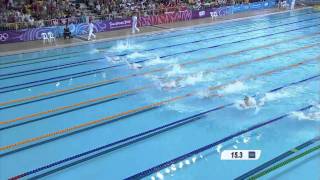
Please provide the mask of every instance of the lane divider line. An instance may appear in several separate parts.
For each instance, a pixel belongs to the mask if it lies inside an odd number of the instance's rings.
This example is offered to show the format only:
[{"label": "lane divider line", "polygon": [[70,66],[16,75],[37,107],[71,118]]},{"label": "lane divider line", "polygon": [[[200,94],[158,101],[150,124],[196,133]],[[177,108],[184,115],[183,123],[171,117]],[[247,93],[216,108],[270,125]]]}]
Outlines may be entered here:
[{"label": "lane divider line", "polygon": [[[215,111],[223,109],[234,105],[236,103],[230,103],[207,110],[188,117],[183,119],[172,122],[150,130],[148,130],[138,134],[104,145],[79,154],[74,155],[69,157],[49,164],[35,169],[15,176],[17,178],[21,178],[35,174],[48,169],[83,157],[84,159],[79,160],[70,164],[58,168],[59,170],[64,169],[69,167],[83,162],[92,159],[110,152],[130,145],[152,137],[168,131],[170,130],[201,119],[206,115]],[[283,86],[267,91],[272,92],[278,91],[284,88],[302,83],[320,77],[320,74],[301,80],[287,84]],[[45,177],[44,176],[50,174],[59,171],[56,169],[37,176]],[[111,148],[112,147],[114,148],[108,150],[107,148]],[[258,95],[253,95],[254,98]],[[113,147],[115,145],[119,146]],[[98,154],[91,154],[96,153]]]},{"label": "lane divider line", "polygon": [[[8,124],[11,123],[28,119],[33,118],[39,116],[46,115],[51,113],[55,113],[61,111],[73,108],[103,100],[110,99],[115,97],[122,96],[126,94],[130,94],[139,92],[146,89],[154,87],[153,83],[148,85],[143,87],[130,90],[117,93],[97,98],[85,101],[70,105],[64,106],[49,110],[31,114],[29,115],[23,116],[13,119],[4,121],[0,121],[0,125]],[[294,49],[269,55],[255,59],[251,60],[228,65],[227,66],[215,69],[210,69],[205,71],[204,73],[208,73],[231,68],[237,67],[239,66],[262,61],[267,60],[270,58],[280,55],[286,55],[292,52],[296,52],[309,48],[320,45],[320,43],[319,43],[311,45],[302,47],[301,47]],[[183,77],[178,80],[181,80],[187,77]],[[0,128],[0,132],[2,129],[4,128]],[[190,63],[187,64],[190,65]]]},{"label": "lane divider line", "polygon": [[[53,137],[58,135],[62,135],[67,133],[71,133],[72,131],[79,130],[83,128],[103,123],[110,122],[116,119],[121,120],[122,118],[126,118],[126,116],[131,116],[135,114],[147,111],[176,101],[190,97],[195,95],[195,92],[191,92],[186,94],[177,96],[161,101],[147,105],[143,106],[130,110],[113,115],[109,116],[96,120],[91,121],[57,131],[49,133],[32,138],[27,139],[8,145],[0,147],[0,151],[8,150],[22,145],[45,139],[49,137]],[[249,75],[249,76],[237,79],[225,84],[216,86],[209,87],[208,90],[215,90],[220,89],[238,81],[242,81],[259,78],[258,77],[270,75],[274,73],[294,68],[313,61],[320,61],[320,56],[317,57],[312,59],[305,60],[298,63],[292,64],[291,65],[268,71],[259,74],[253,75]]]},{"label": "lane divider line", "polygon": [[[92,70],[84,71],[76,73],[60,76],[34,81],[18,84],[8,86],[0,87],[0,93],[3,93],[10,92],[27,88],[35,87],[38,86],[52,83],[57,81],[68,80],[68,79],[73,78],[73,79],[98,73],[99,72],[105,72],[104,70],[117,67],[126,65],[126,63],[122,64],[120,64],[106,67]],[[160,58],[172,56],[179,54],[183,54],[190,53],[206,49],[209,49],[223,46],[227,45],[246,41],[270,36],[298,30],[313,27],[320,25],[320,24],[315,24],[317,25],[305,26],[294,29],[279,32],[271,34],[264,35],[256,37],[252,37],[247,39],[244,39],[227,43],[212,46],[193,50],[189,50],[184,52],[175,53],[170,55],[162,56]],[[143,59],[145,60],[141,60],[134,62],[136,63],[140,63],[145,62],[150,60],[152,59]],[[36,85],[31,85],[31,84],[35,84]],[[14,89],[9,89],[12,88]]]},{"label": "lane divider line", "polygon": [[[86,89],[84,88],[99,86],[107,84],[112,82],[116,82],[121,80],[125,80],[129,78],[150,74],[158,72],[161,72],[168,69],[169,68],[160,68],[142,73],[138,73],[132,74],[128,76],[121,77],[109,80],[106,80],[95,83],[91,83],[74,87],[74,88],[67,89],[55,91],[50,92],[41,94],[40,95],[23,98],[12,100],[5,102],[0,102],[0,106],[10,105],[10,104],[23,102],[32,100],[52,95],[61,94],[59,93],[64,93],[81,89]],[[208,60],[215,60],[226,56],[235,55],[245,52],[273,46],[278,44],[290,42],[296,40],[298,40],[311,37],[316,36],[320,34],[319,32],[307,35],[280,41],[260,46],[237,51],[216,56],[213,56],[198,60],[191,60],[187,62],[178,64],[182,66]]]},{"label": "lane divider line", "polygon": [[[190,152],[182,155],[170,160],[153,167],[150,168],[146,170],[125,178],[125,180],[130,180],[141,179],[172,165],[182,161],[195,155],[210,149],[220,144],[230,140],[241,135],[251,131],[280,120],[285,118],[289,116],[291,114],[289,113],[283,115],[273,119],[257,124],[245,129],[230,135],[212,143],[201,147]],[[308,106],[302,108],[296,111],[304,111],[313,107],[312,105],[308,105]]]}]

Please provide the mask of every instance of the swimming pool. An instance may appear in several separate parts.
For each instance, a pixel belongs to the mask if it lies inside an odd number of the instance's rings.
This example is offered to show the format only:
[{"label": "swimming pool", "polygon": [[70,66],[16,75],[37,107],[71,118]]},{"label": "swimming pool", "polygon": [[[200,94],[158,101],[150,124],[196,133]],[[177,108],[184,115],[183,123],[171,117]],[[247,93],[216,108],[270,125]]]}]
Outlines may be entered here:
[{"label": "swimming pool", "polygon": [[[320,172],[316,168],[320,162],[319,145],[319,104],[320,12],[312,9],[305,9],[300,11],[289,12],[219,24],[197,27],[114,41],[107,41],[75,46],[0,57],[0,168],[0,178],[90,179],[136,179],[140,178],[155,179],[222,179],[247,178],[258,174],[267,179],[316,179],[320,177]],[[261,150],[261,158],[255,161],[220,161],[220,152],[231,149]],[[247,109],[238,108],[239,103],[245,95],[255,97],[259,103],[259,107]],[[270,174],[262,171],[277,166]]]}]

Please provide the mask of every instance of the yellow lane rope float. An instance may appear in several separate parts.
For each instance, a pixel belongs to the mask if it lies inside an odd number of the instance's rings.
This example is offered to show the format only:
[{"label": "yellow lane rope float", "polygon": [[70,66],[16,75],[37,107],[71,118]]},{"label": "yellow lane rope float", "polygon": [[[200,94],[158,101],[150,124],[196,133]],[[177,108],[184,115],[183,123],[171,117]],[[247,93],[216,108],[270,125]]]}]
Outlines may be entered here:
[{"label": "yellow lane rope float", "polygon": [[[81,124],[64,129],[46,134],[32,138],[26,139],[22,141],[16,142],[16,143],[0,147],[0,151],[8,150],[9,149],[22,145],[30,143],[41,140],[46,138],[55,136],[67,133],[68,132],[75,131],[75,130],[87,127],[108,121],[109,121],[128,115],[140,112],[157,107],[170,103],[183,99],[187,97],[193,96],[197,93],[196,92],[193,92],[178,96],[165,100],[148,105],[143,106],[138,108],[123,112],[110,116],[105,117],[100,119],[91,121]],[[258,77],[270,75],[274,73],[290,69],[296,67],[297,67],[312,61],[318,61],[320,60],[320,56],[316,56],[318,57],[310,59],[304,61],[287,66],[272,70],[258,74],[249,76],[235,80],[232,81],[228,83],[222,85],[209,87],[207,90],[215,90],[220,89],[226,86],[234,83],[238,81],[243,81],[252,79],[256,79]]]},{"label": "yellow lane rope float", "polygon": [[[154,85],[151,84],[146,86],[130,90],[117,93],[85,101],[70,105],[64,106],[49,110],[32,114],[5,121],[0,121],[0,125],[8,124],[11,123],[43,115],[73,108],[92,103],[117,97],[134,93],[153,87]],[[247,61],[237,63],[225,66],[220,68],[207,70],[208,71],[204,71],[204,74],[206,74],[214,72],[220,70],[232,68],[243,65],[256,62],[267,60],[275,56],[287,54],[291,52],[295,52],[309,48],[319,45],[320,45],[320,43],[316,44],[315,44],[298,48],[291,50],[286,51],[258,58]],[[183,78],[177,78],[177,80],[182,80],[186,77],[181,77]]]},{"label": "yellow lane rope float", "polygon": [[[164,71],[168,69],[169,68],[160,68],[149,71],[140,73],[136,73],[126,76],[116,78],[108,80],[105,80],[94,83],[90,83],[78,86],[76,86],[72,88],[65,89],[43,93],[39,95],[22,98],[12,100],[0,103],[0,106],[4,106],[12,104],[17,103],[25,102],[37,99],[55,95],[74,91],[87,88],[94,87],[122,80],[125,80],[134,77],[146,75],[150,74]],[[212,61],[226,56],[239,54],[244,52],[273,46],[277,44],[285,43],[290,41],[302,39],[319,35],[320,33],[318,32],[319,33],[315,33],[285,40],[284,40],[269,44],[260,46],[237,51],[216,56],[211,56],[206,58],[200,59],[178,64],[178,65],[183,66],[209,60]]]}]

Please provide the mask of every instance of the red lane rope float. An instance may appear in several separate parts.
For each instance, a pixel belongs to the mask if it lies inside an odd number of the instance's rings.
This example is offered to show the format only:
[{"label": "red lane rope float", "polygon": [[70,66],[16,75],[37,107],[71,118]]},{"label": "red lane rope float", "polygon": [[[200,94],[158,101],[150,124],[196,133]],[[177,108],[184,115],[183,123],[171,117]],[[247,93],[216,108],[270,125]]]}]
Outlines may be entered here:
[{"label": "red lane rope float", "polygon": [[[49,110],[36,113],[24,116],[9,120],[3,121],[0,122],[0,125],[8,124],[11,123],[39,116],[44,115],[51,113],[53,113],[64,110],[69,109],[87,104],[88,104],[112,98],[121,96],[135,93],[152,87],[154,86],[151,84],[143,87],[130,90],[117,93],[97,98],[70,105],[64,106]],[[213,72],[219,70],[232,68],[243,65],[255,62],[266,60],[273,57],[290,53],[299,51],[316,46],[320,45],[320,43],[319,43],[311,45],[302,47],[301,47],[294,49],[269,55],[263,57],[250,60],[229,65],[217,69],[204,71],[207,73]],[[181,80],[185,78],[183,78],[178,78],[178,80]],[[187,64],[191,64],[190,62]]]},{"label": "red lane rope float", "polygon": [[[144,106],[138,108],[123,112],[110,116],[96,120],[91,121],[64,129],[50,133],[42,135],[37,137],[31,138],[8,145],[0,147],[0,151],[2,151],[16,147],[22,145],[37,141],[50,137],[55,136],[69,132],[86,127],[104,122],[113,120],[117,118],[123,117],[128,115],[132,115],[136,113],[141,112],[148,110],[173,102],[192,96],[196,95],[195,94],[191,92],[183,95],[174,97],[172,98],[148,105]],[[240,81],[254,79],[261,76],[265,76],[278,72],[290,69],[296,67],[297,67],[312,61],[318,61],[320,60],[320,56],[316,56],[318,57],[302,61],[298,63],[292,64],[291,65],[268,71],[259,74],[253,75],[232,81],[223,85],[209,87],[208,90],[215,90],[220,89],[235,82]]]},{"label": "red lane rope float", "polygon": [[[154,73],[161,72],[166,70],[169,68],[159,68],[150,71],[139,73],[132,74],[127,76],[120,77],[108,80],[104,80],[99,82],[94,83],[90,83],[78,86],[72,88],[54,91],[49,92],[34,96],[24,98],[16,99],[0,103],[0,106],[4,106],[16,103],[24,102],[32,100],[50,96],[74,91],[87,88],[94,87],[119,81],[128,79],[134,77],[141,76]],[[190,64],[194,64],[200,62],[210,60],[216,60],[219,58],[225,57],[226,56],[239,54],[244,52],[273,46],[279,44],[289,42],[296,40],[302,39],[319,35],[320,34],[319,32],[311,34],[297,37],[286,40],[284,40],[269,44],[246,49],[233,52],[220,55],[216,56],[212,56],[201,59],[191,61],[179,64],[177,65],[184,66]]]}]

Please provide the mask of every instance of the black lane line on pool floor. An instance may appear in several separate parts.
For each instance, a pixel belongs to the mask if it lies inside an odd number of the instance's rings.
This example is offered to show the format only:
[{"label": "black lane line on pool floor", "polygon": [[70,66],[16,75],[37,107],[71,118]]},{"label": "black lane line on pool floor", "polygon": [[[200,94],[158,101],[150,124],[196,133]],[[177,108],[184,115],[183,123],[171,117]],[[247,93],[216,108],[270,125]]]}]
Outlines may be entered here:
[{"label": "black lane line on pool floor", "polygon": [[[53,167],[79,158],[84,156],[91,155],[83,159],[75,161],[70,164],[65,165],[36,176],[32,178],[38,178],[46,176],[67,168],[86,161],[119,149],[138,142],[142,141],[146,139],[170,130],[201,119],[208,114],[218,110],[232,106],[235,103],[230,103],[199,113],[168,124],[163,125],[159,127],[137,134],[120,140],[88,151],[67,158],[50,164],[33,170],[22,174],[18,175],[19,177],[23,177],[31,175],[39,172]],[[296,82],[290,83],[280,87],[271,90],[265,93],[275,92],[287,87],[299,84],[316,78],[320,77],[320,73],[318,75],[307,78]],[[97,154],[89,155],[97,151]],[[109,147],[113,148],[107,149]],[[252,96],[256,97],[257,95]],[[98,151],[104,150],[101,152]]]},{"label": "black lane line on pool floor", "polygon": [[[246,133],[264,126],[280,120],[289,116],[290,116],[290,113],[288,113],[278,117],[258,124],[251,126],[250,127],[235,133],[228,136],[205,146],[201,147],[190,152],[182,155],[170,160],[163,163],[131,176],[130,176],[124,179],[126,180],[130,180],[141,179],[146,177],[172,165],[182,161],[195,155],[210,149],[220,144]],[[310,105],[307,106],[302,108],[294,111],[296,111],[301,112],[309,109],[314,106]]]},{"label": "black lane line on pool floor", "polygon": [[[26,70],[12,73],[0,74],[0,80],[4,80],[23,76],[30,75],[57,70],[73,67],[81,65],[86,65],[86,63],[94,62],[105,59],[103,58],[105,57],[101,58],[97,58],[91,59],[75,62],[60,65],[50,66],[49,66],[41,68]],[[309,18],[311,19],[299,20],[301,21],[296,21],[289,23],[282,24],[274,26],[265,27],[265,28],[252,29],[248,31],[232,33],[230,34],[226,34],[221,36],[211,37],[194,41],[189,42],[185,42],[178,44],[147,49],[141,51],[137,51],[137,53],[142,53],[154,50],[158,50],[164,48],[174,47],[183,45],[187,44],[191,44],[209,40],[222,38],[236,35],[248,33],[266,29],[274,28],[288,25],[311,20],[317,19],[319,18]],[[130,53],[125,53],[122,55],[116,55],[119,56],[125,56],[129,54]],[[164,58],[169,56],[168,55],[160,57],[160,58]],[[5,76],[9,76],[10,77],[5,77]],[[149,59],[151,58],[146,58]],[[37,71],[39,72],[34,72]]]},{"label": "black lane line on pool floor", "polygon": [[[0,87],[0,90],[3,89],[7,89],[11,88],[16,87],[15,89],[7,90],[0,91],[0,94],[3,93],[10,92],[23,89],[34,87],[38,86],[52,83],[58,81],[67,80],[71,78],[75,79],[76,78],[85,76],[95,74],[99,72],[104,72],[105,69],[107,69],[125,65],[126,64],[121,64],[123,65],[116,65],[98,69],[94,70],[85,71],[83,72],[66,75],[57,77],[49,78],[47,79],[34,81],[25,83],[8,86],[4,87]],[[247,39],[240,40],[232,42],[222,44],[204,48],[194,50],[186,51],[188,52],[178,53],[181,54],[189,53],[205,49],[209,49],[218,47],[223,46],[228,44],[232,44],[247,41],[249,40],[261,38],[284,33],[308,28],[313,27],[320,25],[320,24],[316,24],[318,25],[314,25],[302,27],[271,34],[256,37]],[[147,61],[148,59],[144,60],[141,60],[134,63],[141,63]],[[31,85],[29,84],[34,84],[39,82],[43,82],[35,85]],[[18,86],[23,86],[25,85],[29,85],[30,86],[20,87]],[[48,81],[50,82],[45,82],[43,81]],[[79,74],[83,74],[82,75],[78,75]],[[77,75],[77,76],[73,76],[73,75]],[[54,80],[53,81],[49,81],[50,80]],[[87,73],[85,74],[82,73]],[[61,78],[63,79],[58,79]]]},{"label": "black lane line on pool floor", "polygon": [[305,142],[300,145],[289,150],[270,160],[255,168],[251,170],[236,178],[234,179],[237,180],[243,180],[249,178],[249,177],[254,175],[271,166],[277,163],[294,154],[299,153],[300,153],[300,149],[301,150],[319,141],[320,141],[320,136],[316,136],[318,137],[313,138],[310,140]]},{"label": "black lane line on pool floor", "polygon": [[[318,11],[310,10],[309,11],[311,12],[301,13],[296,14],[298,15],[289,16],[289,17],[287,16],[279,18],[275,18],[271,20],[278,20],[291,18],[301,16],[308,14],[314,14],[319,13]],[[169,34],[175,32],[184,31],[187,29],[191,29],[194,27],[188,27],[185,29],[178,29],[173,31],[167,32],[160,32],[149,35],[147,36],[157,36],[165,34]],[[44,50],[35,50],[37,51],[19,53],[7,55],[1,55],[0,58],[3,57],[14,56],[24,54],[28,54],[35,53],[43,51]],[[82,46],[89,46],[90,44],[82,44],[78,45],[74,45],[70,47],[60,47],[53,49],[54,51],[55,50],[67,48],[72,48]],[[285,13],[275,14],[265,14],[267,15],[264,17],[269,17],[283,15],[286,13],[288,13],[288,15],[290,15],[291,12],[284,12]],[[246,21],[258,18],[262,18],[261,17],[257,17],[253,16],[253,17],[246,19],[240,19],[237,21],[233,21],[235,22],[244,23],[241,21]],[[224,24],[220,23],[222,24],[212,25],[212,24],[204,26],[198,27],[201,28],[206,28],[212,26],[217,26],[224,25],[231,22],[224,22]],[[104,40],[106,41],[96,42],[92,42],[91,44],[99,44],[110,42],[115,40]],[[179,34],[177,35],[161,37],[160,38],[164,39],[162,38],[176,37],[182,34]],[[31,59],[23,60],[24,61],[36,59],[42,59],[48,56],[43,56],[45,57],[40,57]],[[210,30],[218,30],[226,28],[224,27],[219,27],[221,28],[217,28],[211,29],[210,27]],[[142,37],[140,37],[130,37],[129,39],[138,39]],[[116,40],[124,40],[128,39],[127,37],[125,38],[121,38]],[[236,25],[238,24],[230,26],[231,27],[238,26],[242,26],[241,25]],[[152,39],[151,40],[151,41],[157,39],[159,39],[159,37]],[[73,53],[79,53],[83,51],[81,51],[77,51]],[[270,20],[268,19],[263,19],[263,21]],[[53,50],[52,49],[48,49],[48,51],[52,51]],[[198,33],[201,31],[198,31],[194,33]],[[205,32],[204,30],[200,32]],[[147,41],[146,40],[145,41],[141,41],[143,42]],[[148,42],[149,40],[147,39]]]}]

